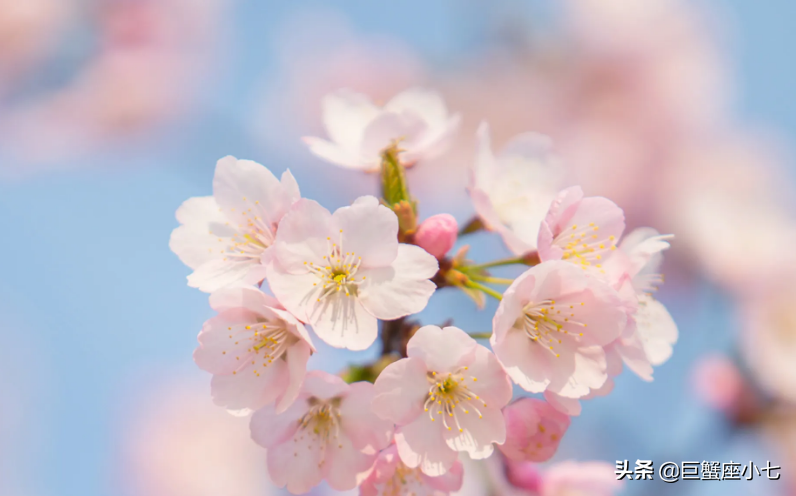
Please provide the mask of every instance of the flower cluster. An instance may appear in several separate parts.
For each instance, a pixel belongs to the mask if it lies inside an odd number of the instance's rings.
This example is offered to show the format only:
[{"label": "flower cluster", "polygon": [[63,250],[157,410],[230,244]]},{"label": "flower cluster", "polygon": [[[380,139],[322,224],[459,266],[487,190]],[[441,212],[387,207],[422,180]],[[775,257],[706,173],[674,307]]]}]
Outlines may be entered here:
[{"label": "flower cluster", "polygon": [[[212,374],[211,389],[214,403],[238,415],[251,415],[251,438],[266,449],[270,480],[296,494],[307,492],[324,480],[335,490],[360,489],[362,495],[447,495],[462,486],[462,452],[479,461],[495,455],[508,463],[537,463],[551,459],[583,399],[608,393],[623,364],[646,380],[652,380],[652,368],[669,358],[678,332],[665,307],[651,296],[662,278],[658,270],[670,237],[642,228],[624,236],[624,212],[609,199],[585,196],[579,186],[558,191],[563,180],[549,139],[532,133],[517,137],[495,158],[485,123],[478,131],[478,146],[469,189],[477,214],[461,231],[452,215],[440,214],[419,222],[417,201],[411,194],[404,169],[441,152],[459,124],[436,93],[412,88],[379,107],[362,95],[340,90],[324,99],[324,117],[330,141],[307,137],[311,152],[341,167],[380,171],[382,197],[364,196],[332,213],[313,200],[302,198],[295,178],[287,170],[280,179],[256,162],[226,157],[217,162],[212,196],[188,199],[176,212],[180,225],[172,234],[170,247],[191,270],[187,284],[210,294],[210,305],[218,314],[204,324],[194,356],[197,365]],[[424,310],[435,290],[456,287],[481,304],[487,295],[500,300],[490,333],[471,333],[454,326],[419,325],[405,318]],[[307,368],[318,338],[336,349],[365,350],[381,338],[383,354],[375,363],[350,367],[341,376]],[[467,247],[451,252],[459,237],[480,229],[499,233],[514,256],[477,265],[466,258]],[[525,269],[514,279],[493,278],[488,268],[509,264]],[[514,383],[529,393],[544,393],[546,400],[524,397],[512,401]],[[491,350],[476,340],[488,338]],[[502,292],[490,285],[508,285]]]}]

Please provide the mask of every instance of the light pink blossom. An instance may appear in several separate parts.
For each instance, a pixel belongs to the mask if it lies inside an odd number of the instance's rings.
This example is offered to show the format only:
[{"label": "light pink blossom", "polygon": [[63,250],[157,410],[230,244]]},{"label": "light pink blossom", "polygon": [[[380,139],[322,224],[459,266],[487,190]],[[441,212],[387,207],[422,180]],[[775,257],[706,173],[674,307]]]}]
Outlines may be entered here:
[{"label": "light pink blossom", "polygon": [[280,412],[285,410],[296,397],[303,381],[309,356],[314,347],[302,323],[290,314],[273,298],[254,288],[227,288],[213,293],[210,298],[210,306],[220,314],[206,322],[198,338],[200,345],[194,352],[194,359],[199,367],[214,374],[211,384],[211,391],[215,403],[232,411],[247,413],[276,401],[276,410]]},{"label": "light pink blossom", "polygon": [[377,417],[370,408],[374,393],[373,385],[365,382],[346,384],[341,378],[319,371],[308,372],[297,400],[285,412],[277,413],[273,406],[267,406],[253,414],[250,424],[252,439],[267,450],[267,466],[272,481],[279,487],[286,487],[293,494],[305,493],[325,479],[333,489],[340,491],[350,490],[362,483],[372,469],[379,450],[387,447],[392,436],[393,427],[391,423]]},{"label": "light pink blossom", "polygon": [[414,243],[439,259],[443,258],[453,246],[457,240],[458,232],[458,225],[454,217],[449,214],[438,214],[428,218],[420,224],[414,236]]},{"label": "light pink blossom", "polygon": [[570,418],[557,410],[544,401],[533,398],[523,398],[505,407],[503,413],[506,422],[507,434],[506,442],[498,448],[508,458],[517,461],[526,461],[541,462],[546,461],[554,455],[563,436],[570,424]]},{"label": "light pink blossom", "polygon": [[420,328],[408,342],[407,357],[389,365],[379,376],[375,383],[376,393],[372,408],[377,415],[395,422],[399,427],[395,436],[398,452],[403,463],[412,468],[418,467],[428,476],[439,476],[452,469],[457,459],[458,452],[467,451],[472,459],[482,459],[492,455],[494,443],[503,444],[506,434],[505,422],[500,409],[511,400],[511,383],[494,355],[457,327],[440,327],[429,325]]},{"label": "light pink blossom", "polygon": [[268,169],[258,163],[227,156],[218,161],[213,182],[213,196],[191,198],[181,205],[176,215],[181,225],[172,232],[170,247],[194,272],[188,276],[188,285],[206,292],[212,292],[225,286],[258,283],[265,278],[265,268],[261,263],[262,254],[273,244],[279,222],[290,206],[300,198],[299,188],[290,171],[285,171],[280,182]]},{"label": "light pink blossom", "polygon": [[536,249],[539,227],[563,181],[563,171],[552,151],[552,142],[548,137],[532,133],[516,135],[496,157],[492,150],[489,126],[483,122],[477,131],[478,147],[468,189],[476,211],[487,228],[500,234],[507,246],[514,254],[521,255]]},{"label": "light pink blossom", "polygon": [[460,119],[458,114],[450,115],[441,97],[435,92],[418,88],[411,88],[395,96],[382,107],[375,104],[366,96],[347,89],[341,89],[326,96],[323,100],[323,120],[330,141],[313,137],[304,138],[312,153],[332,163],[347,168],[365,170],[373,170],[379,167],[383,150],[399,140],[403,152],[402,157],[409,165],[419,160],[433,158],[447,149],[450,140],[458,127]]},{"label": "light pink blossom", "polygon": [[587,274],[568,262],[551,261],[541,263],[519,276],[504,294],[493,321],[492,347],[514,382],[528,391],[537,393],[549,390],[569,399],[586,396],[592,388],[599,388],[604,385],[608,377],[605,351],[603,347],[618,338],[628,321],[620,296],[606,283]]},{"label": "light pink blossom", "polygon": [[624,238],[618,248],[627,255],[630,262],[628,275],[638,298],[638,307],[634,317],[638,339],[651,366],[661,365],[671,357],[673,351],[672,346],[677,341],[679,333],[675,323],[665,306],[654,298],[653,294],[664,281],[660,269],[663,258],[663,251],[669,248],[670,235],[661,235],[652,228],[640,228],[633,231]]},{"label": "light pink blossom", "polygon": [[539,257],[542,261],[553,260],[565,260],[586,269],[594,270],[598,273],[604,273],[603,266],[604,261],[616,247],[625,226],[623,211],[610,200],[600,197],[590,197],[584,198],[582,189],[578,185],[561,191],[552,203],[539,231],[538,246]]},{"label": "light pink blossom", "polygon": [[320,338],[333,346],[359,350],[369,347],[377,338],[377,319],[390,320],[422,311],[436,287],[429,279],[438,271],[438,261],[420,247],[397,243],[398,221],[394,213],[370,195],[356,199],[352,206],[340,208],[333,214],[314,201],[301,199],[289,211],[280,224],[267,274],[270,287],[278,299],[290,312],[311,325]]},{"label": "light pink blossom", "polygon": [[446,496],[461,488],[463,479],[463,470],[461,462],[457,460],[448,472],[440,476],[432,477],[425,474],[418,468],[410,468],[401,461],[396,446],[392,445],[380,453],[373,470],[360,487],[360,496],[397,496],[401,495],[424,496]]}]

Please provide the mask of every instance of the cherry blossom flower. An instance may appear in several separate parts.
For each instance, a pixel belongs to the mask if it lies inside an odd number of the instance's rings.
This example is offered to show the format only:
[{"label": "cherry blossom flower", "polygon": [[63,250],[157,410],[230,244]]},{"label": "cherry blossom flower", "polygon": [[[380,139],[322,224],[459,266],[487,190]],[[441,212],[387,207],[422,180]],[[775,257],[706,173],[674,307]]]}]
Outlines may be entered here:
[{"label": "cherry blossom flower", "polygon": [[345,168],[364,170],[373,170],[379,167],[381,160],[381,152],[395,142],[399,141],[407,164],[434,157],[445,151],[459,124],[460,118],[458,114],[450,115],[441,97],[435,92],[418,88],[411,88],[395,96],[382,107],[377,106],[366,96],[347,89],[341,89],[326,96],[322,101],[324,125],[331,141],[313,137],[304,138],[312,153],[330,162]]},{"label": "cherry blossom flower", "polygon": [[663,257],[662,252],[670,247],[668,240],[674,236],[668,235],[661,235],[652,228],[639,228],[627,235],[622,241],[619,247],[621,251],[627,255],[630,263],[628,275],[638,298],[638,307],[634,315],[635,329],[644,353],[650,364],[656,366],[666,362],[672,355],[672,347],[678,338],[678,328],[665,306],[651,296],[664,281],[660,269]]},{"label": "cherry blossom flower", "polygon": [[436,287],[429,279],[438,271],[438,261],[420,247],[397,243],[398,221],[394,213],[371,196],[358,198],[350,207],[340,208],[333,214],[314,201],[304,199],[297,202],[285,216],[277,233],[272,257],[267,274],[270,287],[280,302],[302,321],[310,323],[319,337],[331,345],[356,350],[367,349],[377,337],[377,319],[390,320],[422,311]]},{"label": "cherry blossom flower", "polygon": [[482,459],[492,455],[494,443],[503,444],[506,436],[506,425],[500,409],[510,401],[512,393],[510,382],[494,355],[457,327],[440,327],[429,325],[420,328],[409,341],[407,347],[407,357],[387,366],[375,382],[376,394],[372,406],[375,413],[398,424],[395,438],[398,452],[404,464],[412,468],[420,468],[427,476],[440,476],[453,468],[459,453],[465,451],[474,459]]},{"label": "cherry blossom flower", "polygon": [[397,496],[401,495],[424,496],[446,496],[461,488],[463,479],[463,470],[461,462],[457,460],[448,472],[436,477],[431,477],[425,474],[418,468],[410,468],[401,461],[396,446],[392,445],[380,453],[373,470],[360,487],[360,496]]},{"label": "cherry blossom flower", "polygon": [[475,208],[483,223],[490,229],[500,234],[509,249],[518,256],[536,249],[539,227],[559,189],[563,178],[563,172],[552,152],[552,142],[548,137],[532,133],[520,134],[512,139],[496,157],[492,151],[489,126],[483,122],[477,131],[478,143],[477,154],[468,189]]},{"label": "cherry blossom flower", "polygon": [[548,390],[567,398],[578,398],[587,395],[591,389],[603,386],[608,378],[605,351],[603,347],[619,337],[627,322],[627,316],[619,296],[608,284],[583,272],[568,262],[552,261],[542,263],[521,274],[506,291],[493,320],[492,347],[514,382],[528,391],[537,393]]},{"label": "cherry blossom flower", "polygon": [[507,434],[506,442],[499,446],[500,451],[511,460],[541,462],[546,461],[554,455],[563,436],[570,424],[570,418],[557,410],[544,401],[532,398],[523,398],[505,407],[503,413],[506,422]]},{"label": "cherry blossom flower", "polygon": [[194,352],[194,359],[201,368],[214,374],[211,384],[211,391],[215,403],[231,410],[246,414],[275,401],[277,413],[283,411],[296,399],[305,375],[307,362],[314,347],[302,323],[290,314],[273,298],[254,288],[226,288],[213,293],[210,298],[210,306],[220,314],[207,321],[198,337],[200,345]]},{"label": "cherry blossom flower", "polygon": [[250,424],[252,439],[267,450],[267,466],[272,481],[279,487],[285,487],[293,494],[305,493],[325,479],[332,488],[339,491],[352,490],[364,480],[373,466],[379,451],[389,445],[393,429],[392,424],[377,417],[370,408],[374,393],[373,385],[364,381],[348,385],[340,378],[321,371],[308,372],[297,400],[284,412],[278,414],[272,405],[253,413]]},{"label": "cherry blossom flower", "polygon": [[458,232],[458,225],[454,217],[449,214],[438,214],[428,218],[420,224],[414,236],[414,242],[422,248],[439,259],[443,258],[453,246],[457,240]]},{"label": "cherry blossom flower", "polygon": [[577,185],[561,191],[551,205],[539,231],[538,246],[539,256],[542,261],[553,260],[564,260],[581,266],[584,270],[591,269],[604,274],[603,266],[604,260],[615,249],[625,227],[623,211],[610,200],[600,197],[592,197],[584,198],[582,189]]},{"label": "cherry blossom flower", "polygon": [[188,284],[205,292],[212,292],[225,286],[258,283],[265,277],[265,268],[261,263],[261,256],[273,243],[279,222],[290,206],[300,198],[298,185],[289,170],[284,172],[280,181],[264,166],[248,160],[240,160],[227,156],[218,161],[213,182],[213,196],[191,198],[181,205],[176,215],[181,225],[172,232],[170,247],[184,263],[195,270],[188,278]]}]

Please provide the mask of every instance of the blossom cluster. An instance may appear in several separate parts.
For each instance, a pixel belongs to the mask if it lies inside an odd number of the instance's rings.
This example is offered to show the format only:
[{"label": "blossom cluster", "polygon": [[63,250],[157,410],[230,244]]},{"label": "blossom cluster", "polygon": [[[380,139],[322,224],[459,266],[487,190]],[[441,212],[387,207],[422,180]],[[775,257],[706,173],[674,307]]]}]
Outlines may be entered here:
[{"label": "blossom cluster", "polygon": [[[210,374],[213,402],[237,415],[251,415],[251,438],[266,449],[270,480],[296,494],[306,493],[324,480],[335,490],[360,489],[361,495],[443,495],[460,490],[463,474],[462,453],[477,461],[494,456],[508,464],[540,463],[552,458],[573,417],[580,413],[580,400],[607,394],[624,365],[643,379],[652,380],[653,368],[669,359],[678,331],[666,308],[652,296],[662,279],[659,265],[671,238],[646,227],[626,234],[623,209],[604,197],[586,197],[578,186],[564,188],[559,162],[547,137],[531,133],[518,136],[495,156],[486,123],[479,128],[469,190],[477,216],[460,231],[454,217],[443,213],[419,222],[417,201],[411,194],[405,170],[445,151],[460,122],[435,92],[411,88],[379,107],[363,95],[341,89],[323,100],[323,117],[329,139],[305,138],[312,152],[336,166],[381,174],[381,197],[363,196],[333,212],[301,194],[297,181],[288,170],[280,178],[258,163],[226,156],[217,162],[212,196],[188,199],[176,212],[180,226],[172,233],[170,247],[192,271],[187,284],[209,294],[210,307],[218,313],[203,325],[193,359]],[[420,325],[405,319],[423,310],[437,289],[460,288],[480,305],[488,295],[500,301],[489,333],[473,333],[454,326]],[[358,351],[370,348],[381,337],[384,355],[371,365],[353,366],[340,376],[307,368],[318,339],[333,347]],[[458,237],[481,229],[499,233],[513,257],[479,264],[466,259],[467,247],[452,252]],[[586,487],[581,473],[571,481],[560,476],[546,484],[534,480],[534,491],[553,485],[558,493]],[[493,278],[488,269],[505,265],[524,268],[515,279]],[[528,393],[543,393],[545,400],[523,396],[512,402],[515,384]]]}]

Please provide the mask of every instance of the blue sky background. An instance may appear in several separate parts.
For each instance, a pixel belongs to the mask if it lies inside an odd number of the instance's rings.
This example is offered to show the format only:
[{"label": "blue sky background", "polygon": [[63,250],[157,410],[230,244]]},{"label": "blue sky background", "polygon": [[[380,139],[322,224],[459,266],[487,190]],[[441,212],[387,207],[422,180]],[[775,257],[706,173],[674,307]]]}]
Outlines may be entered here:
[{"label": "blue sky background", "polygon": [[[12,419],[0,434],[0,493],[23,496],[106,496],[118,494],[113,477],[119,432],[118,412],[133,389],[161,379],[146,371],[169,370],[201,375],[190,359],[201,324],[210,314],[205,295],[185,286],[186,269],[168,249],[169,234],[176,225],[173,212],[185,198],[209,194],[215,161],[226,154],[256,159],[277,173],[290,166],[304,193],[333,209],[361,194],[376,193],[360,181],[358,190],[329,189],[317,178],[318,162],[310,156],[286,164],[259,146],[248,127],[257,83],[275,76],[273,29],[296,9],[331,5],[345,14],[359,31],[400,36],[429,61],[444,63],[485,42],[487,21],[509,4],[524,5],[522,1],[484,2],[473,0],[404,1],[399,4],[361,0],[329,2],[262,2],[249,0],[236,7],[227,58],[228,72],[207,88],[207,104],[190,120],[151,138],[86,159],[77,167],[0,183],[0,374],[0,400]],[[663,293],[682,333],[673,358],[656,372],[656,381],[649,385],[625,373],[611,397],[589,403],[565,439],[559,458],[598,459],[605,460],[651,458],[658,463],[668,460],[764,461],[771,454],[747,434],[730,434],[718,418],[695,404],[688,391],[688,366],[705,349],[728,349],[736,323],[727,315],[728,301],[707,285],[683,294]],[[743,119],[772,130],[788,144],[796,143],[796,63],[791,52],[796,43],[796,4],[785,0],[762,2],[730,0],[721,3],[730,24],[729,32],[739,91],[736,112]],[[453,311],[459,321],[487,328],[492,313],[474,311],[460,294],[440,292],[423,315],[429,322],[440,321]],[[681,483],[653,488],[661,494],[779,494],[764,480],[754,488],[748,483]],[[474,241],[482,258],[501,245],[482,236]],[[626,494],[652,494],[653,487],[631,483]],[[533,1],[528,8],[544,19],[545,2]]]}]

